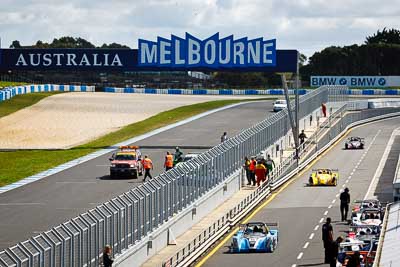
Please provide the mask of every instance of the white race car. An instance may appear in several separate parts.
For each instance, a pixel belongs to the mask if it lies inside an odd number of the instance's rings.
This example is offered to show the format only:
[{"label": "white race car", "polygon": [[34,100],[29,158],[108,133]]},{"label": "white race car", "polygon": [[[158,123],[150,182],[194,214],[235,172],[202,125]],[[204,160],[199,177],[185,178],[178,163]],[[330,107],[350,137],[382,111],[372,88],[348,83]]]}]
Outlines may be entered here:
[{"label": "white race car", "polygon": [[287,104],[286,100],[280,99],[279,99],[275,101],[273,105],[273,110],[274,112],[278,112],[286,108],[287,108]]},{"label": "white race car", "polygon": [[383,214],[382,209],[376,208],[365,208],[357,212],[353,212],[352,217],[352,225],[363,225],[380,226],[382,223],[383,218]]}]

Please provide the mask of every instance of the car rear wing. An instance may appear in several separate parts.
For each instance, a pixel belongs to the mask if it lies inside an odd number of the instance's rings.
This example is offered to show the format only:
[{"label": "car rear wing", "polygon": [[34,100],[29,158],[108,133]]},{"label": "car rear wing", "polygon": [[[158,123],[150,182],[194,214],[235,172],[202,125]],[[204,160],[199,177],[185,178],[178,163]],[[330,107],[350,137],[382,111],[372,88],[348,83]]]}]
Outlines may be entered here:
[{"label": "car rear wing", "polygon": [[265,223],[266,226],[273,227],[278,227],[279,226],[278,223]]}]

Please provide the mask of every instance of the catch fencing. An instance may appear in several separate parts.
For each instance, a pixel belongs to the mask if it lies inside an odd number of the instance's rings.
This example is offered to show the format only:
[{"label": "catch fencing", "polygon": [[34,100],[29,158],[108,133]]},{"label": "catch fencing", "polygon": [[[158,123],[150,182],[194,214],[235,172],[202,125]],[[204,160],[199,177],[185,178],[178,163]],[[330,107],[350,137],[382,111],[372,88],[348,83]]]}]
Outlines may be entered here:
[{"label": "catch fencing", "polygon": [[[281,185],[293,177],[299,170],[295,156],[295,151],[272,171],[269,183],[265,183],[259,187],[246,197],[220,218],[213,223],[175,254],[168,258],[163,262],[162,267],[176,267],[187,266],[203,253],[213,242],[217,240],[238,223],[244,216]],[[371,109],[360,111],[353,111],[351,104],[343,103],[344,104],[331,115],[328,120],[318,126],[318,128],[308,140],[300,149],[300,165],[304,166],[318,155],[317,151],[323,151],[348,127],[355,123],[382,115],[400,112],[400,108],[391,108]],[[244,176],[243,172],[237,175]],[[242,176],[237,179],[242,180]]]},{"label": "catch fencing", "polygon": [[[178,166],[139,186],[60,225],[5,250],[0,253],[0,266],[98,266],[101,262],[102,249],[107,243],[112,245],[114,254],[120,254],[131,246],[137,244],[171,218],[188,207],[212,189],[224,182],[229,176],[238,171],[241,167],[244,156],[255,155],[273,144],[290,131],[288,113],[286,109],[275,114],[191,160]],[[343,93],[344,87],[330,87],[324,86],[300,97],[300,105],[299,118],[303,117],[320,107],[322,103],[330,101],[343,101]]]}]

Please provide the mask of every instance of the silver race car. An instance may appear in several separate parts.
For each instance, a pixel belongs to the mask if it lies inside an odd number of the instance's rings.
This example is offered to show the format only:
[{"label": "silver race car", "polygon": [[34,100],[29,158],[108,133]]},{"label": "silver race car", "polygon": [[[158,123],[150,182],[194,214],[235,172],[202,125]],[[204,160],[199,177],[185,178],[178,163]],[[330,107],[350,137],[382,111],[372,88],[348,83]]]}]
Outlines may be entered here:
[{"label": "silver race car", "polygon": [[356,137],[350,137],[345,143],[345,149],[363,149],[365,144],[364,138]]}]

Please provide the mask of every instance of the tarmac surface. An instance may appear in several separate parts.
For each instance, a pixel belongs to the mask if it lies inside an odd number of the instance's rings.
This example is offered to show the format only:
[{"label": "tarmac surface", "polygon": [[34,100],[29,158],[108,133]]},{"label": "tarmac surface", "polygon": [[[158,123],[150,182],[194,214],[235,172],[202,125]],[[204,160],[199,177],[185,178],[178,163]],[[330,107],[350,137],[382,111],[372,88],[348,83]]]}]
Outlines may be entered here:
[{"label": "tarmac surface", "polygon": [[[39,233],[45,231],[66,221],[142,183],[142,176],[138,179],[109,179],[109,158],[112,154],[107,154],[56,174],[7,192],[0,194],[0,251]],[[143,146],[142,153],[148,155],[153,160],[154,166],[153,177],[163,171],[163,163],[166,151],[173,151],[176,145],[182,147],[184,153],[196,151],[203,151],[219,143],[221,134],[225,131],[232,136],[260,121],[272,114],[272,101],[261,101],[241,105],[209,115],[205,117],[145,139],[134,145]]]},{"label": "tarmac surface", "polygon": [[[329,266],[323,263],[324,252],[321,237],[321,227],[327,217],[331,217],[333,222],[334,238],[340,235],[344,236],[348,228],[346,223],[340,221],[339,200],[339,193],[346,187],[350,188],[351,201],[364,198],[389,140],[393,130],[400,126],[400,117],[387,120],[380,121],[355,128],[348,135],[365,137],[366,146],[365,150],[343,150],[345,139],[342,139],[319,159],[301,173],[271,199],[264,203],[265,207],[253,216],[250,221],[279,222],[279,243],[275,252],[265,254],[261,253],[233,254],[229,253],[229,246],[232,238],[224,238],[222,248],[211,248],[203,260],[206,260],[203,266],[211,267],[224,266],[272,266],[276,267],[299,266]],[[340,177],[337,187],[310,187],[306,185],[309,176],[314,168],[338,168]],[[381,193],[378,185],[376,194]]]}]

